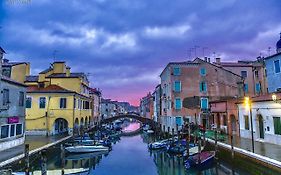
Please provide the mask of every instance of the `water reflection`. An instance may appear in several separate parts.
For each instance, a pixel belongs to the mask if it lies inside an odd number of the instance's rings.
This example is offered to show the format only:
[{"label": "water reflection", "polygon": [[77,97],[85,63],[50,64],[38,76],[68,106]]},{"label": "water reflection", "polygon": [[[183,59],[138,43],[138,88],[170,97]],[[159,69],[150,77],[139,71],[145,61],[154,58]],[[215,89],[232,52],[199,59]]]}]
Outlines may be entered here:
[{"label": "water reflection", "polygon": [[[161,150],[153,151],[149,151],[146,144],[155,140],[153,136],[142,134],[139,135],[127,137],[122,137],[120,141],[113,145],[112,150],[108,153],[103,154],[71,155],[66,155],[65,160],[65,165],[64,169],[66,174],[70,174],[75,172],[79,172],[82,174],[109,175],[174,175],[197,174],[215,175],[216,174],[247,174],[240,172],[233,173],[227,164],[214,164],[214,166],[207,170],[197,171],[199,170],[187,171],[184,167],[184,161],[182,157],[172,156]],[[47,165],[48,173],[61,174],[62,167],[62,163],[60,155],[60,150],[57,146],[48,150],[47,159]],[[31,169],[36,174],[35,172],[39,172],[40,168],[40,161],[39,157],[30,159],[33,161]],[[23,171],[23,166],[20,164],[13,166],[13,171]],[[137,124],[132,124],[127,127],[130,128],[136,128]]]}]

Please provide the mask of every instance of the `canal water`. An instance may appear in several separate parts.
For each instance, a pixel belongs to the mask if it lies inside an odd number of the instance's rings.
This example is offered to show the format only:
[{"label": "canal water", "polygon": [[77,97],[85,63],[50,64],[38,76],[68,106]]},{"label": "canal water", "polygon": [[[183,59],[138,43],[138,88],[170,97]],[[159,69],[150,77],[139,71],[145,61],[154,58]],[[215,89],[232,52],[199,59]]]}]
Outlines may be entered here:
[{"label": "canal water", "polygon": [[[163,151],[149,151],[147,144],[155,140],[153,136],[141,133],[133,136],[123,136],[117,143],[113,145],[112,150],[106,154],[80,156],[78,155],[70,155],[66,156],[64,170],[65,174],[72,174],[79,171],[81,175],[87,174],[92,175],[176,175],[195,174],[214,175],[218,174],[220,175],[233,174],[250,174],[241,171],[237,168],[233,168],[225,163],[215,163],[210,169],[204,170],[197,170],[187,171],[184,167],[182,157],[172,156]],[[62,166],[60,155],[60,149],[58,145],[47,150],[47,166],[48,174],[61,174]],[[30,158],[31,171],[35,174],[40,174],[40,156],[34,156]],[[23,172],[23,162],[18,162],[12,166],[13,172]],[[125,131],[133,131],[139,127],[139,123],[133,123],[122,129]],[[78,173],[74,175],[80,174]]]}]

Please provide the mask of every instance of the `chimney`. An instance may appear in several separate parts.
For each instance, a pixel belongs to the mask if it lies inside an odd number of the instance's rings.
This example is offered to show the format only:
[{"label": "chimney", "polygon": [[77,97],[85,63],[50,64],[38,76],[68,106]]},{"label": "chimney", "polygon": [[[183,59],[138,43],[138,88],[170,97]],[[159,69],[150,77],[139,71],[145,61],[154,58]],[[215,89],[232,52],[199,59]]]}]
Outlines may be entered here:
[{"label": "chimney", "polygon": [[221,60],[218,56],[216,59],[215,57],[216,63],[216,64],[220,64],[221,62]]},{"label": "chimney", "polygon": [[210,63],[210,58],[208,58],[208,62]]},{"label": "chimney", "polygon": [[204,57],[204,59],[207,63],[207,57]]},{"label": "chimney", "polygon": [[70,67],[66,67],[66,77],[69,77],[70,75],[70,70],[71,68]]}]

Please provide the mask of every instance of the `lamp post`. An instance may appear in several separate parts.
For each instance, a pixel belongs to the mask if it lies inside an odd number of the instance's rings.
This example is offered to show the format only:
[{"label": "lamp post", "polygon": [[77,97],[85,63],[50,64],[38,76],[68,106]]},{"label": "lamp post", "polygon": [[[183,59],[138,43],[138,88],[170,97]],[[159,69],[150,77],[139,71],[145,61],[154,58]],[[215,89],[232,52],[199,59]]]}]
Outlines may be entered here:
[{"label": "lamp post", "polygon": [[254,154],[254,140],[253,125],[252,110],[251,102],[249,97],[245,97],[244,100],[245,107],[249,110],[250,114],[251,129],[251,133],[252,145],[252,151]]}]

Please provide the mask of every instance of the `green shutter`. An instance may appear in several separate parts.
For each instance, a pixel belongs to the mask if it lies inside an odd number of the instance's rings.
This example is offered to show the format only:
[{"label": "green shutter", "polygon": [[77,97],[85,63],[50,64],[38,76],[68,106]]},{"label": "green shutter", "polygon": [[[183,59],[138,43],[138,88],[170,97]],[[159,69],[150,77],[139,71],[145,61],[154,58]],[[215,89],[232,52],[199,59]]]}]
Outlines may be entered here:
[{"label": "green shutter", "polygon": [[280,117],[273,117],[274,127],[274,133],[280,135],[281,135],[281,124]]}]

